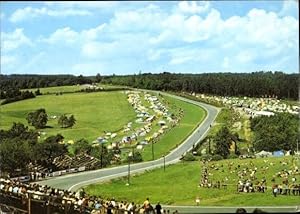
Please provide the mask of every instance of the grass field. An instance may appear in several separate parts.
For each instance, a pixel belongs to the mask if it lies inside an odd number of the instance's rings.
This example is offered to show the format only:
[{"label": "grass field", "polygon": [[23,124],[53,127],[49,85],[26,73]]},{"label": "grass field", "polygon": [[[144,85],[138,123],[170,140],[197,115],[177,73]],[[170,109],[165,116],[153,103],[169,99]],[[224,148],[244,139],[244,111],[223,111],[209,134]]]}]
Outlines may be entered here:
[{"label": "grass field", "polygon": [[[28,113],[39,108],[45,108],[48,115],[48,121],[47,125],[51,127],[40,130],[47,133],[41,137],[43,139],[51,135],[61,134],[65,137],[65,141],[73,140],[74,141],[84,138],[91,142],[103,134],[103,131],[117,132],[127,123],[135,120],[135,113],[130,105],[127,101],[125,93],[116,92],[80,93],[73,93],[56,96],[54,92],[70,92],[78,90],[80,86],[64,86],[60,87],[52,87],[40,89],[44,94],[49,92],[50,94],[39,96],[35,98],[0,106],[0,129],[9,129],[13,122],[21,122],[27,125],[26,117]],[[168,102],[167,107],[172,113],[177,114],[181,108],[185,113],[179,124],[175,128],[171,129],[165,134],[160,137],[154,147],[154,157],[158,158],[167,153],[182,142],[205,117],[205,111],[198,107],[176,99],[168,97],[164,97],[164,102]],[[74,127],[65,129],[59,127],[57,123],[58,119],[52,119],[53,115],[58,117],[63,114],[73,114],[77,121]],[[150,144],[144,148],[143,155],[143,160],[152,160],[152,149]],[[153,126],[152,132],[158,131],[159,126]],[[134,127],[138,125],[134,123]]]},{"label": "grass field", "polygon": [[[42,130],[47,133],[44,137],[47,137],[59,133],[63,135],[66,140],[77,140],[81,138],[85,138],[90,141],[92,141],[103,134],[103,131],[115,131],[121,129],[123,125],[135,118],[135,112],[127,101],[125,93],[117,92],[99,92],[95,93],[77,93],[58,95],[47,95],[39,96],[35,98],[0,106],[0,129],[9,129],[13,122],[21,122],[27,125],[26,114],[39,108],[45,108],[49,118],[47,125],[53,127],[44,129]],[[73,128],[61,129],[57,123],[57,119],[51,119],[50,116],[59,116],[63,114],[73,114],[77,121]],[[65,87],[67,91],[69,87]]]},{"label": "grass field", "polygon": [[[85,87],[78,85],[74,85],[70,86],[65,86],[51,87],[41,88],[39,89],[42,94],[53,93],[64,92],[62,93],[70,92],[74,92],[82,89]],[[28,90],[34,92],[38,89],[36,88],[32,89],[25,89],[23,90]]]},{"label": "grass field", "polygon": [[[294,196],[278,195],[275,199],[269,187],[266,193],[238,193],[236,190],[236,184],[238,180],[236,173],[230,173],[228,169],[228,163],[233,162],[233,168],[239,165],[243,168],[249,167],[251,160],[258,169],[257,177],[259,181],[265,176],[267,180],[267,187],[272,185],[271,179],[274,174],[284,169],[289,169],[292,165],[292,158],[269,158],[267,163],[263,161],[267,159],[224,160],[210,163],[220,166],[223,164],[224,172],[220,170],[209,170],[214,181],[220,180],[228,177],[228,189],[222,189],[198,187],[201,176],[201,165],[199,161],[191,162],[183,162],[175,165],[167,166],[165,171],[161,168],[142,174],[131,177],[131,186],[126,186],[127,178],[113,180],[107,183],[91,185],[84,189],[91,195],[98,195],[107,198],[114,197],[118,200],[134,201],[141,204],[148,196],[153,204],[159,201],[163,204],[190,205],[195,205],[195,199],[198,195],[201,199],[201,205],[206,206],[229,206],[233,205],[246,206],[260,206],[275,205],[279,206],[286,205],[299,205],[299,196]],[[265,174],[261,169],[262,167],[268,165],[269,168]],[[286,161],[288,166],[281,165],[279,161]],[[276,178],[275,182],[281,183],[281,178]],[[295,176],[298,182],[300,179],[300,175]],[[271,162],[275,164],[272,166],[269,165]],[[289,181],[292,181],[290,176]],[[297,163],[299,166],[299,159]]]},{"label": "grass field", "polygon": [[[39,87],[41,93],[44,94],[50,94],[62,92],[63,93],[67,93],[79,91],[86,88],[86,86],[82,85],[73,85],[71,86],[64,86],[50,87],[40,88]],[[122,87],[121,86],[107,85],[98,84],[98,86],[104,88],[102,89],[107,89],[120,88],[124,88],[124,86]],[[34,89],[22,89],[24,90],[28,90],[34,92],[39,88],[33,88]]]}]

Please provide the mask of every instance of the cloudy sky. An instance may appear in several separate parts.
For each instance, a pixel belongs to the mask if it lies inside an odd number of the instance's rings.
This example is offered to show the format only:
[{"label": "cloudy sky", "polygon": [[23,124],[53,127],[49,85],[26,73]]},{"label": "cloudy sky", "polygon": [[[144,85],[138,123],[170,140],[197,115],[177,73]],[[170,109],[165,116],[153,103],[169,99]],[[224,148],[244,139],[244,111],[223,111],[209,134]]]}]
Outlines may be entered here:
[{"label": "cloudy sky", "polygon": [[251,72],[260,70],[283,71],[287,73],[299,72],[299,26],[298,1],[223,1],[219,2],[209,1],[199,1],[195,2],[187,1],[159,2],[155,1],[131,2],[41,2],[37,3],[23,2],[1,2],[1,74],[19,73],[26,74],[55,74],[94,75],[98,73],[103,75],[114,74],[132,74],[140,71],[156,73],[165,71],[180,73],[229,72]]}]

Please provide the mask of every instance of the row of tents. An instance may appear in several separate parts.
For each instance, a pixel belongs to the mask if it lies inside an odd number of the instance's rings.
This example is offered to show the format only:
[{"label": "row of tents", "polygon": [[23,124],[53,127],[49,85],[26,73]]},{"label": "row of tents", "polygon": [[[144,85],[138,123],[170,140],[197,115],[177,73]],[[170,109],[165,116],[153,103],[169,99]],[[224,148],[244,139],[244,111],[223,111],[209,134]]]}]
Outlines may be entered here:
[{"label": "row of tents", "polygon": [[274,153],[266,151],[263,150],[255,154],[256,157],[277,157],[288,156],[290,155],[290,151],[288,151],[285,153],[282,151],[280,150],[272,152]]}]

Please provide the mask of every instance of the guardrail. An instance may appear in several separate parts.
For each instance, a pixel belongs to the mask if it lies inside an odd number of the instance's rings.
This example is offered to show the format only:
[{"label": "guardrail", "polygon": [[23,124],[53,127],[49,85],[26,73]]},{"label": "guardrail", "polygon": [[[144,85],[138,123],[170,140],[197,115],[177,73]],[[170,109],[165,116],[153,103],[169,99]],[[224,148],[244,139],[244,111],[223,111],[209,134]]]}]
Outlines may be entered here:
[{"label": "guardrail", "polygon": [[[84,166],[81,167],[68,169],[56,171],[46,174],[45,178],[46,177],[55,177],[63,175],[68,174],[79,172],[81,172],[86,170],[88,169]],[[11,180],[20,182],[25,183],[32,181],[41,180],[43,179],[35,179],[37,180],[32,179],[30,175],[24,175],[26,176],[22,176],[11,178],[10,178]]]}]

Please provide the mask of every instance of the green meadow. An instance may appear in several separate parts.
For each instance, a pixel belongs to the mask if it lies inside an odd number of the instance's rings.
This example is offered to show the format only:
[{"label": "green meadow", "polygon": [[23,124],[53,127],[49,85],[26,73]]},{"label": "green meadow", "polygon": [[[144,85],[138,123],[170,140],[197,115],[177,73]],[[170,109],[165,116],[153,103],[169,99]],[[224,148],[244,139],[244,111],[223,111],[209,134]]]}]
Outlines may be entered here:
[{"label": "green meadow", "polygon": [[[127,101],[127,97],[123,92],[118,91],[116,92],[77,93],[65,94],[56,96],[55,94],[38,96],[35,98],[16,102],[0,106],[0,129],[9,129],[13,122],[21,122],[27,125],[26,116],[30,112],[40,108],[45,108],[48,115],[48,121],[47,126],[50,127],[40,130],[46,133],[43,138],[60,133],[65,137],[65,140],[78,140],[85,137],[88,141],[92,141],[103,134],[104,131],[116,131],[122,128],[127,122],[132,121],[135,117],[135,112]],[[64,129],[59,127],[58,122],[58,117],[63,114],[74,114],[76,121],[75,127]],[[52,118],[56,115],[56,119]]]},{"label": "green meadow", "polygon": [[[87,186],[85,189],[90,195],[97,195],[106,198],[114,197],[119,201],[123,200],[134,201],[141,204],[148,196],[153,204],[159,201],[163,204],[174,205],[195,205],[195,198],[199,196],[201,200],[201,205],[206,206],[268,206],[299,205],[299,196],[287,195],[279,195],[275,198],[272,194],[271,188],[272,184],[271,179],[274,174],[284,169],[292,169],[293,163],[299,165],[299,160],[293,162],[292,157],[277,157],[265,159],[246,159],[242,160],[236,159],[231,159],[214,162],[209,163],[218,166],[220,170],[208,170],[211,174],[209,178],[215,182],[227,178],[227,189],[223,189],[198,187],[201,176],[201,171],[202,165],[200,161],[188,162],[183,162],[173,165],[167,166],[165,171],[161,168],[138,175],[132,176],[130,185],[126,187],[127,177],[117,179],[104,183]],[[265,177],[267,181],[268,190],[264,193],[238,193],[236,189],[236,185],[238,181],[238,177],[236,173],[231,173],[228,169],[228,163],[231,162],[233,163],[232,169],[240,165],[240,169],[250,167],[250,161],[258,168],[257,177],[259,181]],[[282,178],[276,177],[275,182],[282,183]],[[299,174],[295,176],[299,182],[300,176]],[[268,168],[265,172],[262,168],[267,166]],[[288,165],[281,165],[284,160]],[[291,175],[288,180],[291,182]],[[221,169],[225,169],[223,173]]]},{"label": "green meadow", "polygon": [[[60,93],[69,93],[79,91],[86,88],[86,86],[82,85],[72,85],[70,86],[64,86],[50,87],[40,88],[39,89],[42,94],[47,94]],[[107,85],[98,84],[97,86],[102,88],[105,89],[113,89],[124,88],[124,86]],[[34,89],[22,89],[24,90],[28,90],[34,92],[39,88],[32,88]]]},{"label": "green meadow", "polygon": [[[60,134],[64,136],[66,142],[70,140],[75,141],[84,138],[91,142],[98,138],[96,137],[103,136],[103,131],[118,132],[127,123],[136,119],[136,115],[133,109],[127,100],[127,95],[123,91],[106,92],[84,93],[65,93],[68,92],[74,92],[80,90],[82,86],[63,86],[59,87],[55,87],[41,88],[40,91],[44,94],[35,98],[16,102],[0,106],[0,129],[9,129],[13,122],[21,122],[29,126],[29,128],[35,129],[26,122],[26,117],[29,112],[34,111],[39,108],[45,108],[48,115],[48,127],[40,130],[45,134],[40,137],[43,139],[52,135]],[[184,114],[179,124],[161,136],[154,145],[154,157],[159,158],[173,149],[183,141],[195,128],[204,118],[206,113],[203,109],[196,106],[170,97],[165,96],[159,99],[164,99],[167,103],[167,107],[173,114],[178,114],[180,108],[183,110]],[[74,115],[77,123],[71,128],[61,128],[58,124],[58,117],[63,114]],[[150,144],[144,148],[143,154],[143,160],[152,160],[152,149]],[[154,126],[153,132],[158,130],[159,127]],[[63,95],[56,95],[57,92],[63,92]],[[114,86],[102,86],[106,89]],[[37,89],[31,89],[34,91]]]}]

